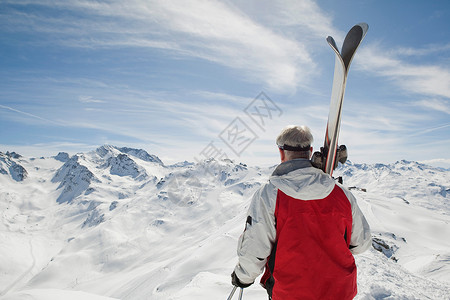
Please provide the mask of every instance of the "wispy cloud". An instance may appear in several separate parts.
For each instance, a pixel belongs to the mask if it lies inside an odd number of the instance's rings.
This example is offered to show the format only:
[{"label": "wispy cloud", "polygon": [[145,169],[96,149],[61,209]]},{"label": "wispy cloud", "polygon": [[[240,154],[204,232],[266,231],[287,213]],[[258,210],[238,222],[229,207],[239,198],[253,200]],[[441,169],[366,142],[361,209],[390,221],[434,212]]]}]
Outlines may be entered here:
[{"label": "wispy cloud", "polygon": [[[375,103],[366,102],[356,103],[350,98],[344,105],[342,122],[341,126],[340,143],[345,144],[349,149],[349,158],[354,161],[359,162],[379,162],[388,160],[393,161],[402,159],[413,160],[421,160],[425,155],[433,150],[431,144],[434,140],[433,136],[441,136],[443,141],[447,139],[445,137],[449,124],[435,124],[433,114],[427,114],[413,106],[402,103],[392,103],[390,106],[383,103]],[[438,149],[444,145],[439,145]]]},{"label": "wispy cloud", "polygon": [[402,56],[427,56],[432,55],[437,53],[448,52],[450,49],[450,43],[446,43],[448,44],[437,44],[427,45],[423,47],[411,48],[404,47],[400,47],[393,49],[389,51],[389,55]]},{"label": "wispy cloud", "polygon": [[244,11],[250,14],[254,18],[264,24],[268,24],[272,28],[278,29],[286,33],[287,35],[296,37],[296,39],[308,44],[318,41],[325,45],[324,40],[327,35],[331,35],[339,40],[343,39],[345,33],[338,30],[333,25],[333,18],[327,12],[320,8],[316,1],[308,0],[283,0],[279,1],[265,0],[250,0],[246,1],[238,1],[235,5],[239,6]]},{"label": "wispy cloud", "polygon": [[418,162],[422,163],[438,167],[448,169],[450,169],[450,159],[432,159],[428,160],[423,160]]},{"label": "wispy cloud", "polygon": [[[244,100],[240,109],[238,105],[230,105],[230,101],[222,101],[222,99],[240,98],[232,95],[211,93],[198,91],[189,96],[184,95],[181,99],[178,95],[160,94],[141,95],[138,91],[133,92],[128,90],[129,94],[112,96],[108,97],[108,105],[102,105],[88,97],[87,101],[81,101],[87,106],[78,109],[84,109],[86,113],[68,112],[62,117],[66,127],[91,129],[125,137],[147,143],[154,142],[171,145],[174,140],[186,142],[215,138],[245,107]],[[215,101],[211,95],[218,97]],[[99,108],[94,105],[100,104]]]},{"label": "wispy cloud", "polygon": [[407,62],[387,53],[379,44],[372,44],[362,48],[358,56],[359,67],[366,71],[392,80],[402,89],[408,93],[414,93],[422,95],[426,95],[450,98],[450,69],[444,67],[439,65],[414,64]]},{"label": "wispy cloud", "polygon": [[19,110],[8,106],[2,105],[0,103],[0,108],[6,110],[13,112],[25,117],[37,120],[54,125],[58,125],[59,126],[63,125],[63,124],[57,121],[52,120],[45,118],[39,116],[31,113]]},{"label": "wispy cloud", "polygon": [[48,156],[55,155],[60,152],[66,152],[72,155],[80,152],[84,152],[91,151],[99,146],[99,144],[93,144],[91,145],[83,143],[69,142],[53,142],[49,143],[40,143],[24,145],[8,145],[0,144],[0,148],[3,151],[14,151],[22,155],[32,157]]},{"label": "wispy cloud", "polygon": [[414,102],[415,105],[421,107],[428,109],[434,110],[448,114],[450,114],[450,101],[442,99],[426,99]]},{"label": "wispy cloud", "polygon": [[[53,41],[70,47],[143,47],[170,50],[173,54],[199,58],[241,71],[239,75],[251,81],[263,82],[270,88],[278,90],[294,90],[300,82],[306,82],[315,71],[316,66],[311,57],[311,51],[306,44],[308,38],[332,29],[329,19],[325,17],[315,2],[309,0],[281,2],[271,5],[274,10],[271,16],[273,29],[250,16],[243,6],[239,7],[228,2],[188,0],[182,2],[133,0],[125,2],[119,1],[100,2],[84,1],[57,2],[43,0],[32,2],[35,6],[58,11],[64,11],[64,17],[60,18],[26,10],[25,5],[30,1],[13,1],[16,6],[23,4],[24,10],[11,10],[7,16],[11,30],[35,31],[58,35]],[[276,30],[276,26],[304,28],[305,35],[300,40]]]},{"label": "wispy cloud", "polygon": [[450,123],[449,123],[441,125],[432,127],[422,129],[417,131],[416,133],[408,135],[408,137],[411,137],[424,135],[432,132],[435,131],[441,130],[446,128],[450,127]]},{"label": "wispy cloud", "polygon": [[85,103],[106,103],[106,101],[98,99],[93,98],[95,97],[89,96],[80,96],[79,99],[80,102]]}]

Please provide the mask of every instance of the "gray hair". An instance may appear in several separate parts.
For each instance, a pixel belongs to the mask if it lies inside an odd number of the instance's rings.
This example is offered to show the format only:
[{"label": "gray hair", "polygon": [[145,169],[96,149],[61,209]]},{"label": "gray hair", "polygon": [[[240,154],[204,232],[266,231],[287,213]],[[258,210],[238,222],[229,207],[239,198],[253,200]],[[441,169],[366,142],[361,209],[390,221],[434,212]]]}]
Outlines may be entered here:
[{"label": "gray hair", "polygon": [[278,146],[283,146],[285,145],[293,147],[300,147],[304,148],[306,147],[310,147],[313,142],[313,137],[310,130],[307,126],[302,126],[290,125],[285,127],[277,137],[276,142]]}]

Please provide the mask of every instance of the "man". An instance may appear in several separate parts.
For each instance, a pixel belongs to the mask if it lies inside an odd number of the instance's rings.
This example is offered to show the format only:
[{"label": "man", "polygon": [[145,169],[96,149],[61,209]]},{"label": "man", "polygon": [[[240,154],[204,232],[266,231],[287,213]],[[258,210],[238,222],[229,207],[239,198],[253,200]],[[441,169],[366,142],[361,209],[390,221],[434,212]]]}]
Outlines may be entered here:
[{"label": "man", "polygon": [[276,141],[279,148],[281,163],[275,170],[267,183],[254,194],[248,213],[245,230],[239,239],[238,246],[239,261],[232,275],[232,283],[239,287],[248,287],[265,270],[260,282],[272,300],[305,299],[351,299],[357,294],[356,267],[353,255],[361,253],[368,249],[371,244],[370,228],[353,195],[321,170],[313,167],[310,160],[313,138],[309,128],[305,126],[288,126],[282,130]]}]

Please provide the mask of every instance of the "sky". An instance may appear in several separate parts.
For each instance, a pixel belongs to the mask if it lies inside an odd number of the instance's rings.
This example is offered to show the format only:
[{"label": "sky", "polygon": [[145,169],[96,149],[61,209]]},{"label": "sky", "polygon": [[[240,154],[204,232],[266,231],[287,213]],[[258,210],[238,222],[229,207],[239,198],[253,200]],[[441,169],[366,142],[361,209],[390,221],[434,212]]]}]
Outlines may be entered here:
[{"label": "sky", "polygon": [[202,0],[168,1],[138,0],[118,1],[69,0],[1,0],[0,5],[0,152],[13,151],[28,156],[50,156],[62,151],[72,154],[89,151],[105,144],[143,149],[158,156],[167,164],[183,161],[198,161],[208,157],[227,158],[248,164],[271,165],[279,162],[275,139],[283,127],[293,124],[309,126],[315,138],[313,146],[317,151],[323,144],[332,87],[335,55],[326,42],[326,36],[332,36],[340,49],[346,34],[354,24],[365,22],[370,28],[351,64],[345,95],[339,144],[347,145],[350,160],[357,163],[389,163],[401,160],[421,161],[437,166],[450,167],[450,3],[444,0],[428,1],[380,1],[372,0],[350,1],[314,0],[271,1],[267,0],[226,1]]}]

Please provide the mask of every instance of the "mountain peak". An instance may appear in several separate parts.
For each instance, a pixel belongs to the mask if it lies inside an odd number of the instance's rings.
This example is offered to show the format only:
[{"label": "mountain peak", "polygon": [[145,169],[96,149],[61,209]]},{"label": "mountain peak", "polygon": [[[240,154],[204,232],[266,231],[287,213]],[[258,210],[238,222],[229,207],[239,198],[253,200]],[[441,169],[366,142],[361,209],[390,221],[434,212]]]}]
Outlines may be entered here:
[{"label": "mountain peak", "polygon": [[18,182],[23,181],[28,176],[28,172],[26,170],[21,164],[17,163],[14,159],[18,159],[22,157],[22,156],[14,152],[8,152],[4,153],[0,152],[0,174],[5,174],[3,175],[9,174],[13,180],[17,181]]},{"label": "mountain peak", "polygon": [[141,167],[132,159],[126,154],[122,153],[121,154],[108,158],[108,165],[111,167],[110,172],[112,175],[125,176],[130,176],[138,180],[146,179],[147,175],[146,171]]},{"label": "mountain peak", "polygon": [[121,147],[123,148],[115,148],[118,150],[122,152],[138,158],[145,161],[150,162],[159,163],[157,164],[163,165],[163,163],[156,155],[152,155],[150,154],[146,151],[142,149],[137,149],[125,147]]},{"label": "mountain peak", "polygon": [[54,158],[59,161],[63,162],[67,162],[70,158],[69,154],[65,152],[59,152]]},{"label": "mountain peak", "polygon": [[126,147],[119,147],[111,145],[104,145],[94,150],[100,157],[104,158],[108,157],[117,156],[122,153],[127,154],[142,160],[149,162],[153,162],[162,165],[164,165],[162,161],[155,155],[151,155],[146,151],[142,149],[138,149]]},{"label": "mountain peak", "polygon": [[117,147],[110,145],[105,145],[98,147],[94,152],[103,158],[107,156],[111,156],[119,154],[118,153]]},{"label": "mountain peak", "polygon": [[89,168],[80,163],[82,157],[78,154],[73,156],[62,166],[58,170],[52,179],[52,183],[61,182],[57,189],[63,188],[63,190],[59,196],[57,200],[58,203],[65,203],[63,202],[71,203],[73,199],[85,192],[89,187],[92,182],[101,182],[96,177],[89,169]]}]

